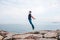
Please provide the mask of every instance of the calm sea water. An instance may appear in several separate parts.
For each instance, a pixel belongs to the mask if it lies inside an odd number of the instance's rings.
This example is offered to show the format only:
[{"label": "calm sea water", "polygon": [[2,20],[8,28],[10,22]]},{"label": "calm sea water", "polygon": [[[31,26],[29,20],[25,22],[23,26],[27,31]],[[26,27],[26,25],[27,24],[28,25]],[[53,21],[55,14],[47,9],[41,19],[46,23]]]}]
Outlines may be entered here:
[{"label": "calm sea water", "polygon": [[[4,30],[10,32],[19,33],[23,33],[33,31],[31,25],[27,25],[15,24],[0,24],[0,30]],[[37,31],[42,30],[55,30],[60,29],[60,23],[58,24],[59,23],[51,24],[53,23],[49,24],[44,24],[46,25],[42,24],[38,25],[39,24],[35,25],[35,30],[39,30]]]}]

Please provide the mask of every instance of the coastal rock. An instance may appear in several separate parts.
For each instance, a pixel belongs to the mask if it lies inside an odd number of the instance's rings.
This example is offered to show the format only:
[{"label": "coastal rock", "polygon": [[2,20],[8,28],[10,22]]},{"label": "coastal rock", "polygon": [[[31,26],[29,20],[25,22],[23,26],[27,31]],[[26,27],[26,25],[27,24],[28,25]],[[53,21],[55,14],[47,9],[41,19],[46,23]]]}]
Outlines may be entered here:
[{"label": "coastal rock", "polygon": [[2,40],[4,37],[0,35],[0,40]]},{"label": "coastal rock", "polygon": [[44,37],[47,38],[56,38],[57,37],[57,33],[55,32],[49,32],[45,34]]},{"label": "coastal rock", "polygon": [[40,34],[44,33],[45,34],[51,30],[39,30],[41,31],[37,31],[41,33]]},{"label": "coastal rock", "polygon": [[12,36],[12,38],[17,39],[24,39],[24,38],[29,36],[33,34],[16,34]]},{"label": "coastal rock", "polygon": [[42,35],[40,34],[25,34],[25,38],[30,37],[28,36],[32,37],[30,36],[38,38],[42,38]]},{"label": "coastal rock", "polygon": [[12,39],[15,40],[36,40],[34,39]]},{"label": "coastal rock", "polygon": [[50,38],[39,38],[37,39],[35,40],[56,40],[58,39]]},{"label": "coastal rock", "polygon": [[13,35],[15,34],[12,33],[8,33],[4,39],[5,40],[11,39],[9,40],[11,40]]},{"label": "coastal rock", "polygon": [[[53,30],[43,30],[32,32],[25,33],[23,34],[19,34],[7,32],[2,30],[1,32],[0,30],[0,38],[1,38],[0,40],[2,40],[2,39],[5,40],[58,40],[56,39],[60,40],[60,30],[55,31]],[[59,34],[59,38],[58,36]]]},{"label": "coastal rock", "polygon": [[25,38],[26,39],[37,39],[39,37],[31,35]]},{"label": "coastal rock", "polygon": [[24,33],[27,34],[40,34],[40,32],[36,31],[34,32]]},{"label": "coastal rock", "polygon": [[7,37],[5,36],[9,33],[7,31],[2,30],[0,31],[0,35],[2,35],[3,37]]},{"label": "coastal rock", "polygon": [[42,38],[42,35],[40,34],[16,34],[12,36],[14,37],[12,38],[17,39],[29,39],[38,38]]}]

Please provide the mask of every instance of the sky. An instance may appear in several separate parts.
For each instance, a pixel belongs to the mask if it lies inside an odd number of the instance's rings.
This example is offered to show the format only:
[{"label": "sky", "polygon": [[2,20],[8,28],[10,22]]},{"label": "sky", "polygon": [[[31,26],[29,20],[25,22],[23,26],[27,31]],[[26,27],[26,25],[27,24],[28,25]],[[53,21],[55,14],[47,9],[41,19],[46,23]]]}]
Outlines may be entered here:
[{"label": "sky", "polygon": [[36,19],[32,21],[37,24],[37,23],[44,22],[60,22],[60,0],[0,0],[0,24],[28,24],[29,23],[28,20],[28,16],[30,9],[32,12],[32,14]]}]

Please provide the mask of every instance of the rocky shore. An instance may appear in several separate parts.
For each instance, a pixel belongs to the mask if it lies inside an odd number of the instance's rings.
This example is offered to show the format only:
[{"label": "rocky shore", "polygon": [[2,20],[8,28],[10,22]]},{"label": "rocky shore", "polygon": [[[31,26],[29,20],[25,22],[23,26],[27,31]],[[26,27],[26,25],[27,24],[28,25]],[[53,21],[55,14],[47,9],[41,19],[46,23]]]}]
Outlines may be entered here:
[{"label": "rocky shore", "polygon": [[26,33],[22,34],[18,34],[12,33],[2,30],[0,30],[0,40],[60,40],[60,30],[43,30],[31,32]]}]

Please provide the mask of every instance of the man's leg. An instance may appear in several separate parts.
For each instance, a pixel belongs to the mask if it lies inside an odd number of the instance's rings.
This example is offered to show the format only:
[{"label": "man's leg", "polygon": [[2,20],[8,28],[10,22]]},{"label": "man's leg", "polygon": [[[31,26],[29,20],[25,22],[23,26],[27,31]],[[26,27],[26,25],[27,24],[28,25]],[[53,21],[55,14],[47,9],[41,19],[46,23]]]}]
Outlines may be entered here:
[{"label": "man's leg", "polygon": [[34,25],[33,25],[31,20],[29,20],[29,21],[32,26],[32,27],[34,31]]}]

